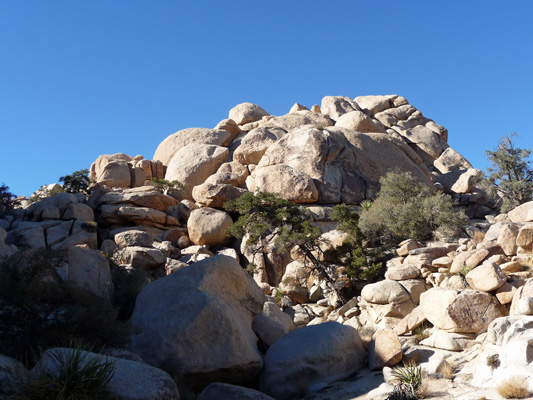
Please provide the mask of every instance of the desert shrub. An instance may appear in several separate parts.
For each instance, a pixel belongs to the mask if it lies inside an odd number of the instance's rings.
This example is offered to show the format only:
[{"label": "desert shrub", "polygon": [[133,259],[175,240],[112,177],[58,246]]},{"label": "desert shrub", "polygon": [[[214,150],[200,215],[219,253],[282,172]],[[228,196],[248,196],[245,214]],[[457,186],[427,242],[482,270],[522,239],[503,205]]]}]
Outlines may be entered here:
[{"label": "desert shrub", "polygon": [[98,347],[106,345],[119,346],[124,344],[129,336],[129,325],[116,319],[118,312],[109,301],[94,295],[85,289],[74,286],[71,282],[59,280],[55,267],[60,266],[62,259],[61,254],[44,251],[27,250],[18,252],[0,263],[0,273],[2,277],[0,281],[0,353],[22,360],[31,366],[39,350],[67,343],[74,338],[84,339]]},{"label": "desert shrub", "polygon": [[487,170],[488,174],[487,181],[495,188],[497,192],[503,199],[502,211],[505,212],[517,206],[533,199],[533,170],[530,166],[531,162],[529,158],[531,150],[527,149],[522,149],[515,146],[514,139],[518,134],[514,133],[506,137],[502,137],[499,142],[497,148],[493,151],[486,151],[486,155],[492,164]]},{"label": "desert shrub", "polygon": [[381,188],[376,199],[368,210],[362,212],[359,225],[363,233],[371,242],[389,247],[393,247],[403,240],[407,239],[424,240],[430,239],[436,232],[446,230],[455,230],[463,227],[467,220],[463,212],[459,212],[454,209],[450,197],[442,193],[431,194],[429,190],[425,185],[415,182],[409,173],[399,172],[390,172],[380,179]]},{"label": "desert shrub", "polygon": [[275,194],[259,192],[255,194],[251,193],[244,194],[234,201],[225,203],[225,210],[238,215],[237,221],[227,229],[226,234],[238,238],[248,237],[246,244],[254,247],[254,252],[264,252],[266,245],[269,241],[274,241],[277,251],[281,252],[296,248],[304,257],[306,263],[325,279],[342,300],[342,287],[335,282],[328,273],[328,268],[331,264],[346,266],[352,278],[365,278],[364,272],[368,269],[373,271],[376,267],[362,246],[362,236],[358,226],[358,214],[354,213],[346,206],[336,206],[334,215],[339,223],[339,229],[345,230],[348,234],[349,238],[342,249],[324,256],[320,246],[321,231],[318,227],[311,225],[309,214],[305,208],[286,200]]},{"label": "desert shrub", "polygon": [[18,202],[13,198],[17,197],[9,191],[9,187],[4,184],[0,185],[0,216],[4,215],[18,205]]},{"label": "desert shrub", "polygon": [[91,357],[84,347],[77,347],[76,348],[51,350],[48,354],[51,367],[45,367],[41,365],[37,368],[37,375],[27,380],[22,382],[10,398],[14,400],[40,400],[44,399],[65,400],[83,400],[100,399],[104,400],[113,398],[107,387],[114,373],[114,363],[105,359],[105,357]]},{"label": "desert shrub", "polygon": [[185,188],[184,184],[177,180],[170,181],[163,179],[151,178],[151,181],[155,188],[164,194],[169,195],[178,194],[186,189]]},{"label": "desert shrub", "polygon": [[402,366],[398,366],[393,369],[392,373],[394,380],[395,391],[398,396],[404,396],[402,397],[393,397],[393,398],[416,399],[416,393],[422,388],[422,374],[421,367],[416,365],[414,362],[404,362]]},{"label": "desert shrub", "polygon": [[434,326],[428,321],[424,321],[423,323],[414,329],[413,329],[412,333],[418,343],[427,338],[430,336],[430,329]]},{"label": "desert shrub", "polygon": [[76,171],[69,175],[63,176],[59,178],[59,182],[62,182],[64,191],[68,193],[79,193],[88,194],[87,190],[90,183],[89,174],[88,169],[81,169],[83,170]]},{"label": "desert shrub", "polygon": [[337,229],[347,233],[348,237],[344,240],[343,244],[331,252],[334,256],[333,262],[345,266],[348,274],[351,278],[356,279],[373,280],[380,276],[383,264],[383,254],[377,249],[366,249],[363,244],[364,236],[359,226],[359,214],[353,211],[345,204],[340,204],[333,207],[332,220],[339,222]]},{"label": "desert shrub", "polygon": [[59,193],[63,193],[65,192],[64,188],[60,185],[56,184],[51,186],[53,187],[48,189],[49,185],[45,185],[43,186],[31,196],[28,200],[30,204],[44,200],[46,198],[52,197],[57,194]]},{"label": "desert shrub", "polygon": [[439,376],[445,379],[453,379],[457,371],[456,367],[452,361],[444,360],[442,364],[440,366],[438,370]]},{"label": "desert shrub", "polygon": [[501,381],[496,388],[497,392],[503,397],[509,399],[516,399],[529,398],[530,394],[528,389],[528,385],[527,378],[523,377],[512,377]]}]

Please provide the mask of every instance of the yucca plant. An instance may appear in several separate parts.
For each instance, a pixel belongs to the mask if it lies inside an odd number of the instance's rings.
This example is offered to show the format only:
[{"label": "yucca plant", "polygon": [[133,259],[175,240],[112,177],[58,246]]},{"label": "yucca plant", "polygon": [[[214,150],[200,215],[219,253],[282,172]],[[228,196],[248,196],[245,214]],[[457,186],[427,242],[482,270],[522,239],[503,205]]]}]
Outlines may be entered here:
[{"label": "yucca plant", "polygon": [[422,387],[422,376],[421,367],[416,365],[413,361],[403,362],[403,366],[394,367],[392,374],[396,381],[395,387],[395,391],[403,393],[405,399],[416,399],[416,392]]},{"label": "yucca plant", "polygon": [[103,356],[95,356],[80,347],[71,349],[59,348],[44,353],[47,358],[47,365],[42,364],[37,367],[38,375],[30,379],[22,385],[16,394],[10,397],[14,400],[85,400],[96,399],[105,400],[113,398],[106,387],[114,374],[114,363],[108,360]]}]

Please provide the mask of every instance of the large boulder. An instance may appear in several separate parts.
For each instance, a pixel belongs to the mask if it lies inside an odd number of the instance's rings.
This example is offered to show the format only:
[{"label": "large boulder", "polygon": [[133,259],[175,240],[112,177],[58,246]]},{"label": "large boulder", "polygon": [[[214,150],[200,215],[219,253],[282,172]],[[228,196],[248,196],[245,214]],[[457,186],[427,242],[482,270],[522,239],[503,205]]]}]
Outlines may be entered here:
[{"label": "large boulder", "polygon": [[199,245],[205,245],[214,246],[219,245],[226,246],[231,240],[231,238],[225,235],[225,231],[233,222],[229,214],[223,211],[207,207],[196,209],[191,212],[187,222],[189,237],[192,243]]},{"label": "large boulder", "polygon": [[320,109],[323,114],[328,115],[332,120],[336,121],[343,115],[349,112],[354,111],[361,111],[361,110],[357,103],[350,98],[345,96],[325,96],[322,100]]},{"label": "large boulder", "polygon": [[472,168],[467,169],[455,169],[442,175],[436,179],[443,187],[445,193],[456,193],[460,194],[467,193],[472,193],[476,185],[482,177],[482,171]]},{"label": "large boulder", "polygon": [[235,136],[226,130],[220,129],[196,128],[188,128],[179,131],[169,136],[160,143],[154,155],[153,159],[162,162],[163,165],[168,166],[176,153],[182,148],[192,143],[206,144],[220,146],[227,146]]},{"label": "large boulder", "polygon": [[466,280],[473,289],[485,292],[490,292],[499,288],[507,281],[507,277],[496,263],[488,261],[470,271],[466,276]]},{"label": "large boulder", "polygon": [[261,312],[265,299],[262,291],[234,258],[226,256],[215,256],[179,269],[175,272],[146,286],[138,296],[132,318],[132,333],[130,350],[140,355],[147,363],[165,370],[171,374],[186,378],[194,388],[202,388],[213,382],[242,383],[251,381],[261,369],[263,364],[261,355],[257,349],[257,338],[252,329],[252,319]]},{"label": "large boulder", "polygon": [[227,148],[219,146],[199,143],[191,143],[178,150],[168,165],[165,179],[169,181],[177,180],[185,185],[183,197],[192,200],[192,191],[194,187],[205,182],[208,177],[216,172],[218,169],[227,159],[229,152]]},{"label": "large boulder", "polygon": [[443,289],[437,287],[429,290],[421,294],[420,299],[420,304],[424,317],[429,321],[437,328],[450,332],[467,333],[480,333],[486,331],[489,324],[495,319],[506,315],[507,313],[504,307],[490,294],[472,290],[459,290]]},{"label": "large boulder", "polygon": [[533,201],[530,201],[519,206],[508,212],[508,218],[513,222],[529,222],[533,221]]},{"label": "large boulder", "polygon": [[122,153],[110,155],[107,154],[99,156],[91,166],[90,169],[90,177],[93,182],[111,187],[128,188],[131,186],[133,169],[132,163],[135,163],[135,158]]},{"label": "large boulder", "polygon": [[366,355],[358,333],[354,328],[334,322],[328,322],[311,326],[295,330],[277,340],[269,349],[265,355],[264,366],[260,379],[260,390],[278,400],[292,399],[306,394],[309,387],[321,383],[330,383],[347,377],[358,371],[364,364]]},{"label": "large boulder", "polygon": [[386,110],[394,106],[393,100],[398,96],[392,95],[368,95],[364,96],[359,96],[354,99],[357,104],[361,109],[366,110],[372,115]]},{"label": "large boulder", "polygon": [[365,285],[361,293],[361,298],[370,303],[377,304],[391,304],[389,303],[398,304],[410,300],[409,294],[403,286],[398,282],[394,280],[389,280],[385,280],[370,284]]},{"label": "large boulder", "polygon": [[296,203],[312,203],[317,201],[319,197],[319,193],[312,179],[306,174],[285,164],[281,164],[257,168],[254,172],[254,176],[256,187],[258,191],[278,194],[286,200]]},{"label": "large boulder", "polygon": [[120,358],[69,348],[51,348],[42,353],[40,360],[31,372],[35,376],[42,370],[54,376],[59,376],[61,366],[59,360],[66,360],[77,357],[81,360],[81,364],[95,360],[98,364],[113,363],[113,373],[107,387],[113,399],[122,400],[179,400],[179,394],[177,386],[170,376],[165,372],[141,362]]},{"label": "large boulder", "polygon": [[70,246],[68,249],[68,279],[77,286],[85,288],[97,296],[111,300],[113,292],[113,284],[110,267],[106,257],[99,252],[99,251],[77,246]]},{"label": "large boulder", "polygon": [[336,126],[342,127],[366,133],[371,132],[377,132],[386,133],[385,129],[379,126],[369,117],[360,111],[353,111],[345,114],[341,116],[338,120],[335,125]]},{"label": "large boulder", "polygon": [[233,155],[233,159],[245,165],[252,164],[258,164],[260,161],[263,155],[270,146],[286,134],[286,131],[277,127],[259,127],[250,131],[242,140],[240,145],[235,151]]},{"label": "large boulder", "polygon": [[375,370],[380,370],[384,367],[387,367],[395,365],[402,359],[402,347],[397,335],[394,330],[377,330],[374,334],[368,348],[368,364],[370,369]]},{"label": "large boulder", "polygon": [[434,165],[442,174],[458,169],[468,169],[473,168],[471,164],[462,156],[450,147],[444,151],[434,163]]},{"label": "large boulder", "polygon": [[261,120],[265,116],[271,115],[261,107],[253,103],[245,102],[237,105],[230,110],[228,118],[234,121],[239,125],[244,125],[248,123],[257,121]]},{"label": "large boulder", "polygon": [[254,318],[252,326],[254,331],[263,344],[267,347],[271,346],[278,339],[291,331],[295,328],[293,321],[289,315],[281,311],[277,304],[271,301],[268,301],[264,303],[262,312]]}]

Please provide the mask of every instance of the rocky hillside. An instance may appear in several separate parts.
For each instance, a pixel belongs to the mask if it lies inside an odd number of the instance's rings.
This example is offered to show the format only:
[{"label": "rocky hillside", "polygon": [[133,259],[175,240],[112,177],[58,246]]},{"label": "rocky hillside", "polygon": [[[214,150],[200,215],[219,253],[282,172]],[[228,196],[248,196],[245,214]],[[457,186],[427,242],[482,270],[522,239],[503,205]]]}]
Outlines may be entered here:
[{"label": "rocky hillside", "polygon": [[[131,316],[132,334],[126,349],[110,354],[118,358],[114,394],[119,399],[178,399],[177,387],[168,374],[198,392],[207,387],[199,398],[293,399],[314,393],[339,380],[348,379],[363,368],[382,371],[385,382],[367,398],[385,398],[393,389],[389,368],[403,360],[416,359],[430,376],[441,378],[443,365],[454,365],[456,381],[476,387],[496,387],[520,368],[530,368],[528,329],[533,312],[531,271],[533,263],[533,202],[496,217],[482,189],[476,186],[482,174],[448,145],[448,130],[424,116],[403,97],[393,95],[355,97],[327,96],[310,110],[296,103],[287,115],[273,116],[259,106],[249,103],[238,104],[215,128],[189,128],[178,131],[162,141],[151,160],[122,154],[102,155],[90,166],[90,195],[62,193],[18,209],[0,219],[0,256],[10,256],[26,249],[47,249],[59,252],[63,260],[56,270],[60,279],[69,281],[103,299],[113,299],[116,289],[109,261],[128,272],[143,271],[148,283],[140,293]],[[341,203],[357,206],[364,200],[374,200],[380,188],[379,178],[394,170],[409,173],[412,179],[433,191],[444,191],[472,220],[463,232],[442,242],[421,243],[411,240],[403,242],[387,265],[385,280],[367,285],[345,304],[322,276],[311,269],[297,252],[277,253],[273,245],[263,253],[223,234],[234,221],[222,206],[246,193],[272,192],[307,208],[312,224],[321,228],[323,242],[332,248],[341,244],[344,237],[331,219],[332,206]],[[152,178],[182,182],[185,190],[168,194],[153,186]],[[426,338],[419,344],[413,331],[426,326]],[[285,295],[281,309],[273,296],[279,291]],[[243,269],[250,261],[256,266],[252,277]],[[332,274],[337,280],[347,279],[340,267]],[[487,357],[497,355],[499,362],[487,368]],[[510,348],[520,348],[520,356],[508,356]],[[128,384],[119,380],[136,370]],[[5,357],[6,370],[17,363]]]}]

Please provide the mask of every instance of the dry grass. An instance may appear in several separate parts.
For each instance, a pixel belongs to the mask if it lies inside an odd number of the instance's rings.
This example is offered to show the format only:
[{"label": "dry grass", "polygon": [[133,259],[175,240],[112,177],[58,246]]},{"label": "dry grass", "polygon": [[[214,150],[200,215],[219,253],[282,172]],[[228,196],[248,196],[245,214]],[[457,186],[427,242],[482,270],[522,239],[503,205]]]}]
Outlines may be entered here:
[{"label": "dry grass", "polygon": [[456,372],[456,368],[452,361],[449,361],[445,360],[441,365],[438,372],[440,377],[451,380],[454,378]]},{"label": "dry grass", "polygon": [[530,393],[528,389],[528,385],[526,377],[511,377],[511,378],[501,381],[499,385],[496,388],[497,392],[503,397],[509,399],[521,399],[529,397]]}]

